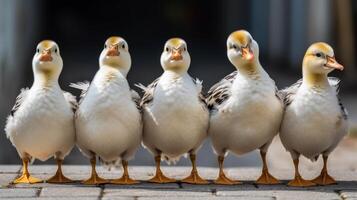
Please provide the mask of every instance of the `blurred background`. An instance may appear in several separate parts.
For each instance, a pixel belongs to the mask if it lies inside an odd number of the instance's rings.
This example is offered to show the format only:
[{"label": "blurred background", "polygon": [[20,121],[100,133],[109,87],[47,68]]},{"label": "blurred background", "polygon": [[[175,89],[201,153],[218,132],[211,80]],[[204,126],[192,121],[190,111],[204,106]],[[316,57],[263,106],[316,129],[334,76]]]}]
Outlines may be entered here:
[{"label": "blurred background", "polygon": [[[357,1],[347,0],[234,0],[210,1],[206,0],[134,1],[86,1],[86,3],[75,1],[15,0],[0,0],[0,126],[4,127],[8,115],[21,88],[31,86],[33,78],[31,62],[37,43],[44,39],[53,39],[59,44],[64,62],[64,67],[60,80],[61,87],[77,95],[80,93],[68,87],[69,83],[87,80],[91,80],[98,69],[98,58],[107,37],[117,35],[124,37],[128,43],[133,62],[128,78],[130,84],[139,83],[148,84],[162,73],[159,60],[165,41],[171,37],[182,37],[187,41],[192,60],[189,72],[193,76],[203,80],[205,91],[227,74],[235,70],[226,57],[226,38],[232,32],[239,29],[247,29],[260,45],[260,59],[263,66],[276,82],[279,88],[287,87],[301,77],[301,65],[303,56],[307,48],[312,42],[325,41],[334,47],[337,60],[345,66],[344,72],[333,72],[332,76],[342,78],[341,97],[350,114],[351,127],[350,134],[355,135],[357,120],[357,92],[356,39]],[[0,135],[0,164],[21,164],[20,159],[3,131]],[[357,148],[352,148],[355,143],[353,137],[348,137],[342,142],[337,150],[342,156],[334,156],[335,163],[346,163],[348,159],[357,166],[357,161],[353,153]],[[257,166],[261,163],[257,151],[239,157],[229,156],[224,165],[228,166]],[[283,165],[281,161],[285,159],[288,167],[292,163],[276,138],[269,155],[271,165]],[[199,153],[198,162],[200,166],[216,166],[216,159],[207,140]],[[154,161],[150,154],[141,147],[131,164],[137,165],[153,165]],[[75,148],[72,153],[64,162],[72,164],[86,164],[90,163]],[[188,159],[182,159],[177,165],[189,165]],[[51,160],[45,163],[55,163]]]}]

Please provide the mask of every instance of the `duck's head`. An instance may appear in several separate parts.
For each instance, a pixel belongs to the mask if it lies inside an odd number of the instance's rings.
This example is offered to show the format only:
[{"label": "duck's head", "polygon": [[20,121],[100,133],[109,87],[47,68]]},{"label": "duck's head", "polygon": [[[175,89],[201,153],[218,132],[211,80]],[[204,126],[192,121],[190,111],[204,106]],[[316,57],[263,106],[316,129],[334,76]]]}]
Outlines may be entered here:
[{"label": "duck's head", "polygon": [[108,38],[105,42],[104,47],[100,55],[99,61],[100,67],[105,66],[114,68],[126,73],[130,70],[131,64],[131,57],[128,49],[128,45],[126,41],[123,38],[115,36],[113,36]]},{"label": "duck's head", "polygon": [[335,69],[341,70],[341,71],[345,68],[335,60],[334,52],[331,46],[327,44],[322,42],[318,42],[311,45],[307,50],[304,57],[303,62],[303,70],[313,74],[322,74],[326,75]]},{"label": "duck's head", "polygon": [[189,68],[191,59],[187,49],[187,45],[185,41],[183,39],[177,38],[170,38],[165,44],[163,52],[162,52],[160,61],[162,66],[165,71],[168,70],[180,73],[186,72]]},{"label": "duck's head", "polygon": [[244,30],[239,30],[230,34],[227,40],[227,55],[231,63],[238,69],[243,71],[246,70],[255,70],[254,67],[256,66],[259,56],[259,48],[257,43],[252,37],[249,32],[248,32]]},{"label": "duck's head", "polygon": [[35,75],[39,74],[43,75],[41,77],[45,78],[46,80],[58,78],[62,70],[63,65],[63,61],[60,55],[60,51],[58,46],[54,41],[48,40],[42,40],[37,46],[35,54],[32,61],[33,69]]}]

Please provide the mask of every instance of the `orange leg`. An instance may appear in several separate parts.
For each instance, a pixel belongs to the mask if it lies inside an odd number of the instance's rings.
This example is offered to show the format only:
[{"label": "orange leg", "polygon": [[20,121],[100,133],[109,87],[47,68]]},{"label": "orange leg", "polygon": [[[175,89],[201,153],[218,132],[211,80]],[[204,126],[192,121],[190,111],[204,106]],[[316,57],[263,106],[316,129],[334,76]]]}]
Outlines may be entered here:
[{"label": "orange leg", "polygon": [[182,180],[182,182],[186,183],[195,184],[208,184],[209,182],[201,178],[198,173],[196,165],[196,155],[192,153],[190,153],[190,158],[192,165],[192,170],[190,176],[187,177]]},{"label": "orange leg", "polygon": [[92,169],[91,173],[91,177],[88,179],[82,182],[83,184],[88,185],[95,185],[108,183],[109,181],[106,180],[98,176],[97,172],[96,171],[96,158],[94,155],[90,160]]},{"label": "orange leg", "polygon": [[156,169],[156,173],[154,177],[149,180],[149,182],[156,183],[172,183],[177,181],[174,179],[169,178],[165,176],[162,172],[160,168],[161,156],[162,155],[157,155],[156,157],[155,155]]},{"label": "orange leg", "polygon": [[240,184],[242,183],[238,181],[234,181],[230,179],[227,177],[226,176],[223,170],[223,168],[224,156],[218,156],[219,170],[219,174],[218,178],[214,181],[215,184],[230,185],[236,184]]},{"label": "orange leg", "polygon": [[327,164],[328,156],[323,156],[323,158],[324,164],[320,175],[311,181],[319,185],[325,185],[336,184],[336,182],[328,173],[327,168]]},{"label": "orange leg", "polygon": [[14,184],[25,183],[33,184],[34,183],[39,183],[43,182],[43,181],[35,177],[31,176],[28,170],[28,162],[29,162],[28,158],[24,158],[22,159],[23,163],[22,175],[14,180],[12,183]]},{"label": "orange leg", "polygon": [[294,162],[295,170],[295,176],[294,180],[290,181],[288,184],[288,186],[300,187],[304,187],[315,186],[316,184],[310,181],[303,179],[300,174],[298,168],[299,163],[299,159],[298,158],[293,161]]},{"label": "orange leg", "polygon": [[123,174],[121,178],[117,179],[111,181],[110,183],[115,184],[122,184],[126,185],[135,184],[139,183],[139,181],[134,180],[129,177],[128,168],[128,161],[124,160],[122,160],[123,172]]},{"label": "orange leg", "polygon": [[263,165],[262,172],[261,176],[257,179],[256,183],[259,184],[278,184],[281,182],[278,180],[270,174],[267,166],[266,159],[266,152],[260,151],[260,154],[262,159]]},{"label": "orange leg", "polygon": [[69,183],[74,182],[74,181],[70,179],[63,175],[62,170],[62,166],[63,160],[59,159],[57,159],[56,162],[57,162],[57,166],[58,166],[56,174],[45,182],[52,183]]}]

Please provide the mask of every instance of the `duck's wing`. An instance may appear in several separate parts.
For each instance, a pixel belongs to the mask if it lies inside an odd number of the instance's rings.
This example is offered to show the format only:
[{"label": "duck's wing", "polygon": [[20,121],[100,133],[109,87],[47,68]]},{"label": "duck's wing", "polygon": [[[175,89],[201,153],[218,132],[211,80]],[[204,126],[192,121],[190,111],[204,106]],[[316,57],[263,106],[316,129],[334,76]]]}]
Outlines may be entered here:
[{"label": "duck's wing", "polygon": [[15,104],[12,109],[10,113],[11,116],[15,116],[14,115],[19,108],[20,108],[22,103],[24,102],[27,97],[29,92],[29,88],[22,88],[19,95],[16,97],[16,101]]},{"label": "duck's wing", "polygon": [[340,109],[340,111],[344,119],[347,120],[348,116],[348,114],[347,110],[343,105],[339,97],[338,92],[339,94],[340,84],[340,80],[338,78],[334,77],[328,77],[329,84],[334,88],[335,88],[336,92],[339,105]]},{"label": "duck's wing", "polygon": [[137,108],[139,109],[137,110],[141,110],[140,104],[140,100],[141,100],[140,96],[135,90],[131,89],[130,92],[131,90],[131,95],[132,99],[135,103]]},{"label": "duck's wing", "polygon": [[302,84],[302,78],[295,83],[291,85],[292,86],[286,88],[279,91],[278,90],[278,95],[282,100],[284,104],[285,107],[291,104],[291,103],[294,99],[295,95],[297,92],[299,88]]},{"label": "duck's wing", "polygon": [[230,97],[231,93],[231,89],[233,82],[236,78],[238,74],[238,71],[235,71],[230,74],[226,76],[220,81],[211,87],[207,94],[206,102],[209,109],[214,109],[218,107],[223,103]]},{"label": "duck's wing", "polygon": [[70,105],[73,112],[75,112],[76,111],[78,107],[78,103],[75,96],[73,95],[69,92],[67,92],[63,91],[63,96],[64,94],[65,99],[69,104]]},{"label": "duck's wing", "polygon": [[142,106],[149,104],[153,101],[153,95],[156,87],[160,79],[160,77],[159,77],[146,87],[140,83],[139,84],[135,84],[135,86],[143,90],[144,94],[140,102],[140,107],[144,107]]},{"label": "duck's wing", "polygon": [[[293,101],[296,94],[299,88],[302,84],[302,79],[300,79],[294,84],[289,87],[279,91],[279,95],[282,99],[284,103],[285,107],[291,104],[292,100]],[[328,77],[329,84],[336,90],[337,97],[341,113],[344,119],[347,119],[348,115],[348,113],[344,106],[343,105],[338,95],[340,85],[339,87],[340,80],[338,78],[334,77]]]},{"label": "duck's wing", "polygon": [[207,105],[205,98],[206,99],[204,94],[203,91],[203,84],[202,86],[203,81],[202,81],[197,78],[195,79],[191,77],[192,80],[196,87],[198,95],[198,97],[202,104],[206,109]]},{"label": "duck's wing", "polygon": [[79,99],[80,97],[78,105],[80,105],[82,102],[88,91],[90,86],[90,82],[89,81],[85,81],[83,82],[71,83],[69,86],[73,88],[81,90],[81,93]]}]

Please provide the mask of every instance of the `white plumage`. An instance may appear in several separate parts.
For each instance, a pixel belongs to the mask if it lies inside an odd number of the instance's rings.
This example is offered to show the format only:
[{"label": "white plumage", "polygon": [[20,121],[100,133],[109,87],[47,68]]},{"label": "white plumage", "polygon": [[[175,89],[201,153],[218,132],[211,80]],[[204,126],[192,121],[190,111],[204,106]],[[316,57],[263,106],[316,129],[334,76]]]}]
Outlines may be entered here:
[{"label": "white plumage", "polygon": [[310,159],[315,161],[321,153],[327,155],[335,148],[338,143],[347,133],[347,113],[344,109],[340,107],[340,103],[337,96],[338,80],[334,79],[330,79],[328,83],[332,86],[322,90],[315,90],[310,88],[301,81],[298,87],[293,90],[287,91],[291,93],[289,106],[287,105],[282,123],[280,136],[284,146],[292,155],[293,159],[297,159],[299,154],[301,154]]},{"label": "white plumage", "polygon": [[283,105],[277,94],[277,90],[274,82],[265,71],[259,62],[259,50],[257,44],[248,32],[242,30],[234,32],[228,37],[227,44],[227,53],[228,57],[237,70],[224,78],[210,89],[206,101],[211,111],[209,134],[212,142],[215,153],[217,154],[220,167],[220,174],[216,182],[220,184],[234,184],[234,182],[228,179],[224,174],[222,169],[224,157],[229,151],[239,155],[247,153],[260,148],[263,162],[263,175],[258,179],[257,183],[268,184],[279,182],[269,174],[267,168],[265,161],[265,155],[272,140],[277,135],[281,122],[283,109]]},{"label": "white plumage", "polygon": [[83,154],[91,159],[93,169],[91,178],[84,182],[88,184],[97,184],[105,182],[105,180],[100,179],[95,172],[95,161],[96,155],[109,168],[123,164],[124,170],[123,178],[112,182],[114,183],[127,184],[136,183],[136,181],[130,180],[127,171],[127,164],[128,160],[132,159],[136,151],[140,144],[142,136],[142,126],[141,115],[136,102],[139,98],[137,93],[130,90],[126,76],[131,66],[131,59],[128,50],[128,46],[124,39],[117,37],[111,37],[105,42],[105,47],[100,56],[100,68],[91,83],[85,83],[73,84],[71,86],[82,90],[80,105],[76,113],[75,121],[77,133],[77,144]]},{"label": "white plumage", "polygon": [[[260,66],[259,79],[253,79],[242,74],[238,73],[232,81],[232,84],[225,90],[229,90],[229,94],[225,100],[213,108],[211,114],[209,134],[211,138],[216,153],[222,156],[229,151],[239,155],[246,153],[259,148],[263,148],[266,145],[265,149],[266,151],[271,141],[278,132],[282,116],[282,103],[276,95],[276,88],[274,83]],[[212,95],[216,94],[213,91]]]},{"label": "white plumage", "polygon": [[178,38],[172,38],[166,42],[161,58],[161,64],[164,69],[164,73],[146,88],[145,86],[139,85],[145,92],[141,104],[143,111],[143,144],[147,147],[149,151],[155,155],[156,167],[156,176],[149,181],[161,183],[175,181],[164,176],[160,169],[160,159],[164,159],[170,163],[178,161],[181,156],[189,153],[193,168],[190,176],[181,181],[185,182],[199,184],[204,184],[208,182],[199,177],[196,167],[196,153],[207,135],[209,115],[202,93],[202,82],[197,79],[195,80],[190,77],[187,72],[190,64],[190,58],[185,41]]},{"label": "white plumage", "polygon": [[[328,78],[327,75],[334,69],[343,70],[343,66],[337,63],[334,57],[333,49],[327,43],[315,43],[309,47],[304,57],[303,64],[303,79],[299,81],[290,87],[281,91],[280,92],[285,104],[285,112],[280,131],[280,137],[284,146],[290,153],[294,162],[295,168],[295,179],[289,182],[289,186],[309,186],[317,184],[325,185],[335,183],[335,181],[327,172],[327,160],[329,155],[348,131],[347,112],[337,96],[339,80],[335,78]],[[323,155],[324,165],[320,175],[312,181],[304,180],[300,175],[298,170],[299,160],[299,156],[302,155],[315,162],[321,153]]]},{"label": "white plumage", "polygon": [[5,129],[7,136],[15,147],[20,156],[24,162],[24,170],[23,175],[14,182],[31,183],[33,181],[27,171],[27,163],[29,159],[37,159],[44,161],[53,156],[56,158],[59,164],[59,170],[56,179],[50,179],[50,182],[62,182],[66,178],[62,176],[60,168],[63,159],[69,154],[75,143],[74,115],[73,111],[77,105],[75,97],[68,93],[62,91],[58,83],[58,79],[61,72],[63,63],[59,52],[58,45],[52,41],[43,41],[38,45],[36,54],[33,59],[34,82],[31,88],[22,89],[20,94],[17,98],[15,105],[10,116],[8,117]]},{"label": "white plumage", "polygon": [[16,148],[21,158],[28,156],[44,161],[53,156],[59,157],[61,159],[68,155],[74,145],[75,133],[73,119],[73,114],[71,102],[76,99],[68,93],[63,93],[58,85],[52,86],[49,88],[44,88],[36,83],[29,89],[23,89],[17,99],[18,105],[17,109],[14,114],[9,116],[7,122],[5,130],[8,137]]},{"label": "white plumage", "polygon": [[[195,81],[186,73],[177,77],[177,74],[167,71],[159,78],[153,92],[153,101],[144,105],[143,110],[144,130],[143,143],[153,154],[159,154],[158,149],[162,154],[163,158],[170,162],[171,161],[175,162],[183,155],[191,151],[196,152],[207,135],[208,121],[208,110],[199,98],[201,91],[201,82]],[[148,91],[151,89],[144,89],[144,91]]]},{"label": "white plumage", "polygon": [[[140,113],[135,104],[126,78],[119,70],[103,67],[101,67],[94,78],[88,89],[73,84],[70,86],[86,91],[85,96],[81,102],[78,110],[76,114],[77,144],[86,157],[92,157],[95,153],[105,163],[120,164],[121,158],[128,160],[132,158],[141,141],[141,118]],[[107,78],[109,73],[114,77],[108,82]]]}]

